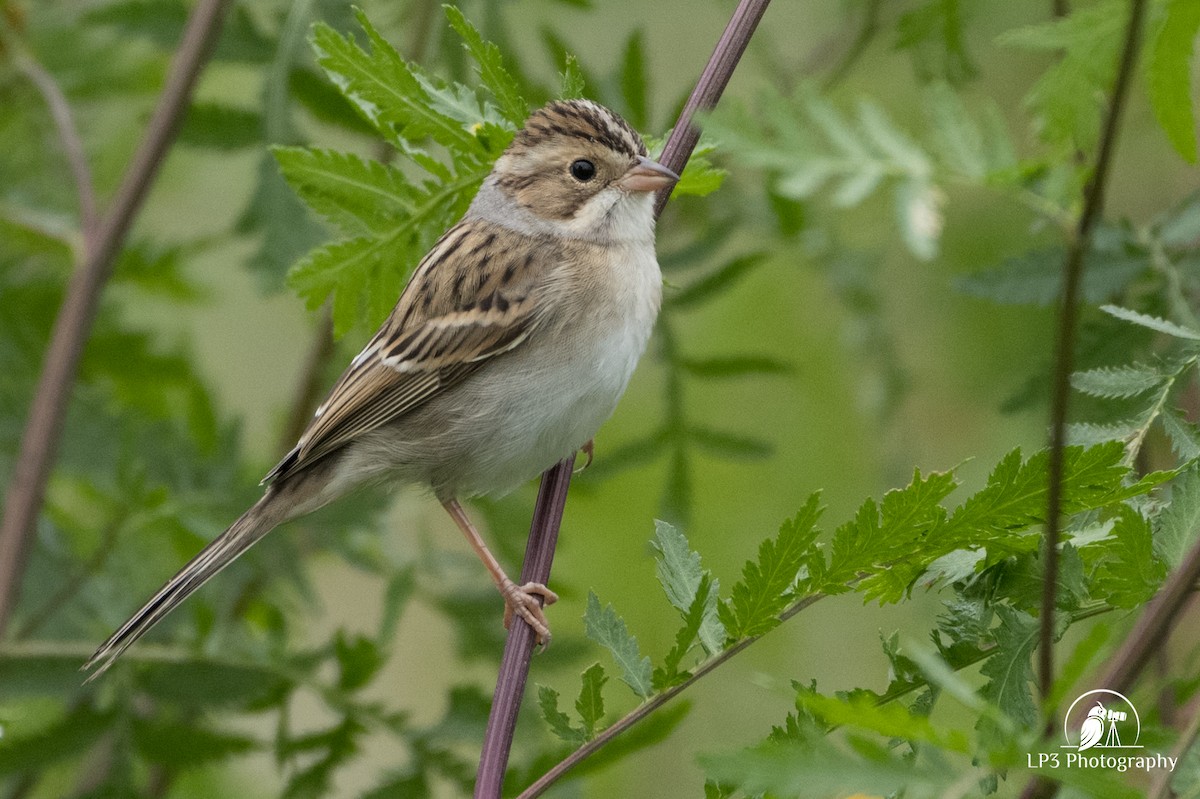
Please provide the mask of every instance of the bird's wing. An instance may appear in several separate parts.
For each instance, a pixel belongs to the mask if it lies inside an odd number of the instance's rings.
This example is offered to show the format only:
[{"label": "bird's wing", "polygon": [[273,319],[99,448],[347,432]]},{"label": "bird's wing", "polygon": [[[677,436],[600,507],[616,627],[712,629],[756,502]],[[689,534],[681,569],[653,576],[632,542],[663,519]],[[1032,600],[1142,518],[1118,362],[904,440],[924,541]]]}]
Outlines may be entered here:
[{"label": "bird's wing", "polygon": [[295,447],[262,481],[267,484],[302,469],[360,436],[404,415],[464,378],[489,359],[520,346],[540,321],[545,304],[544,278],[559,260],[550,241],[536,242],[480,220],[468,220],[449,230],[421,262],[388,320],[342,374]]}]

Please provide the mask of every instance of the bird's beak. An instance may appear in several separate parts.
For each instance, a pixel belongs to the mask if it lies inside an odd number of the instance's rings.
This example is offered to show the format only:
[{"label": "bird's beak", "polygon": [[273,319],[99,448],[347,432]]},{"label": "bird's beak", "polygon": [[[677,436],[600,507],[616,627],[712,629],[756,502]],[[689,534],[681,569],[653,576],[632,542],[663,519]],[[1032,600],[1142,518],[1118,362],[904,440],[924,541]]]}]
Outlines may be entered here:
[{"label": "bird's beak", "polygon": [[655,161],[643,156],[639,156],[636,164],[632,167],[617,181],[617,185],[629,191],[642,192],[651,192],[671,186],[680,179],[678,174]]}]

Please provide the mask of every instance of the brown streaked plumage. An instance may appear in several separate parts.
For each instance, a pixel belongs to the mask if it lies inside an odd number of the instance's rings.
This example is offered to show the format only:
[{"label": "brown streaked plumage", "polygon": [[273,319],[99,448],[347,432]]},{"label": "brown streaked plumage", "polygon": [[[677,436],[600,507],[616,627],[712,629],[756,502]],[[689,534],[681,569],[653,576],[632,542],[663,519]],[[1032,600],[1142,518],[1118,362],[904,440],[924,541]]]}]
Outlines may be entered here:
[{"label": "brown streaked plumage", "polygon": [[678,177],[647,158],[643,141],[619,116],[589,101],[573,100],[548,104],[530,117],[484,183],[463,220],[446,232],[418,265],[389,318],[341,376],[294,448],[264,477],[265,496],[189,563],[101,646],[85,666],[99,674],[168,612],[278,524],[321,507],[365,482],[387,480],[429,486],[466,535],[506,601],[505,624],[515,611],[546,641],[550,633],[536,596],[552,603],[555,595],[542,585],[515,586],[489,552],[458,503],[458,497],[510,490],[587,443],[616,404],[647,341],[661,298],[661,281],[654,253],[652,191],[670,186]]}]

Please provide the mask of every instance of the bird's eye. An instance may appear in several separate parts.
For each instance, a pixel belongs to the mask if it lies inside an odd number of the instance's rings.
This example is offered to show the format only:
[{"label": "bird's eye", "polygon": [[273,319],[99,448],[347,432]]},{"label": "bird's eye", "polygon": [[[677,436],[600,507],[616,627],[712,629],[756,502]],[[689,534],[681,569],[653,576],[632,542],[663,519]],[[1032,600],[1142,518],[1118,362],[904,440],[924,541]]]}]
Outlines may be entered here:
[{"label": "bird's eye", "polygon": [[596,170],[594,165],[591,161],[584,159],[579,159],[570,164],[570,172],[573,178],[581,182],[586,182],[590,180],[595,176]]}]

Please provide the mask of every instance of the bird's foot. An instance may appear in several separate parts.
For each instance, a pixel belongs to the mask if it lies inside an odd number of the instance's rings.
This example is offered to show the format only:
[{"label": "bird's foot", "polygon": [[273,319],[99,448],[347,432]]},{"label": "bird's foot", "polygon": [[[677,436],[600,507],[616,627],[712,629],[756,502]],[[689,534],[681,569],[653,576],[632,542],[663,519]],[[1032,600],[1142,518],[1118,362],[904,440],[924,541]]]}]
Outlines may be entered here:
[{"label": "bird's foot", "polygon": [[543,603],[538,601],[539,596],[547,607],[558,600],[557,594],[540,583],[530,582],[520,586],[506,578],[500,588],[505,601],[504,625],[506,629],[510,627],[514,613],[522,618],[534,631],[538,645],[545,647],[551,639],[551,634],[543,609]]}]

